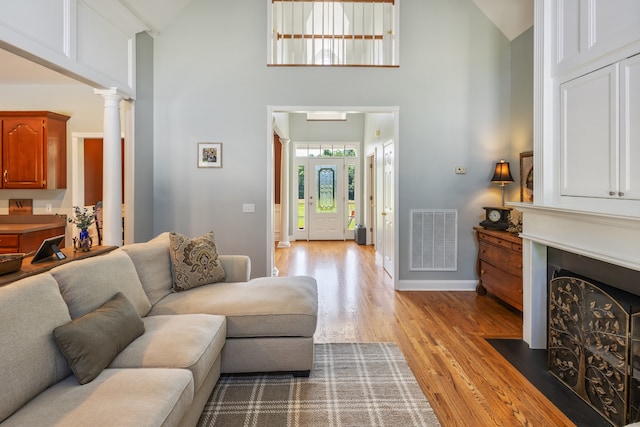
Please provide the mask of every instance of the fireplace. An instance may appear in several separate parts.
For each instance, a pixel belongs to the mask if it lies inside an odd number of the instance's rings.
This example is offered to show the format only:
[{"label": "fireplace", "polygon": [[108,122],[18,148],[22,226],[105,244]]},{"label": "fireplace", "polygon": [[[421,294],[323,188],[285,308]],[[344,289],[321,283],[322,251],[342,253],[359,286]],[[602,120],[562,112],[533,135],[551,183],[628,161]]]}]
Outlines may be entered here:
[{"label": "fireplace", "polygon": [[548,346],[548,370],[562,383],[573,391],[616,427],[639,420],[638,402],[640,395],[640,371],[630,369],[640,361],[640,296],[621,290],[620,287],[630,288],[629,284],[640,284],[640,272],[613,265],[549,247],[547,252],[549,285]]},{"label": "fireplace", "polygon": [[[596,212],[521,203],[511,204],[523,213],[523,230],[521,234],[523,249],[523,340],[532,349],[547,349],[548,340],[549,288],[548,263],[554,265],[553,270],[564,269],[595,282],[636,295],[640,293],[640,218]],[[634,380],[629,380],[627,387],[627,409],[637,407],[638,389]],[[625,346],[634,348],[633,354],[639,354],[640,347],[635,340],[628,340]],[[640,366],[636,366],[634,377],[639,377]],[[637,365],[637,361],[629,360],[630,365]],[[635,327],[636,319],[630,322]],[[613,371],[606,372],[614,375]],[[635,389],[633,393],[628,390]]]},{"label": "fireplace", "polygon": [[[523,213],[522,247],[523,251],[523,341],[533,349],[547,349],[548,282],[547,271],[547,248],[551,247],[594,260],[598,260],[634,271],[640,271],[640,217],[631,217],[550,207],[525,203],[509,203]],[[613,283],[614,288],[619,286],[632,293],[640,293],[640,282],[623,281],[623,283]],[[584,275],[606,283],[606,281],[588,272]]]}]

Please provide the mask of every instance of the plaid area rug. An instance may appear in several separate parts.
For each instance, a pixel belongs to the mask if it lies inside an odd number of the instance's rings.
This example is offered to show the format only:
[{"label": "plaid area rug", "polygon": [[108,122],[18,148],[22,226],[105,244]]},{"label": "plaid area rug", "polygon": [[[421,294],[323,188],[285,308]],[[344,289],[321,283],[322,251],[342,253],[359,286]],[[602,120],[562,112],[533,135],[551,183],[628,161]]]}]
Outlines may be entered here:
[{"label": "plaid area rug", "polygon": [[357,343],[353,344],[315,344],[314,349],[314,366],[308,378],[298,378],[288,375],[222,376],[215,388],[199,420],[198,427],[225,426],[390,426],[440,426],[438,420],[410,370],[400,350],[394,343]]}]

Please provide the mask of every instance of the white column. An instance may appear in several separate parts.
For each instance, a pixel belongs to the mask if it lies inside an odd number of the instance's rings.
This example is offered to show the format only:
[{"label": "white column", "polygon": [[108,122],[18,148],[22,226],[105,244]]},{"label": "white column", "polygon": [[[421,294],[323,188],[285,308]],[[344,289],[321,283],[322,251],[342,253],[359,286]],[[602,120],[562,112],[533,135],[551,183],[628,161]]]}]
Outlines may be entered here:
[{"label": "white column", "polygon": [[290,139],[284,138],[280,138],[281,146],[281,190],[280,194],[281,216],[280,238],[278,244],[278,248],[285,248],[290,247],[289,234],[289,184],[289,171],[290,167],[289,162],[289,145]]},{"label": "white column", "polygon": [[120,104],[123,97],[115,87],[107,90],[93,90],[104,98],[104,125],[103,148],[103,235],[102,244],[108,246],[122,246],[122,168]]}]

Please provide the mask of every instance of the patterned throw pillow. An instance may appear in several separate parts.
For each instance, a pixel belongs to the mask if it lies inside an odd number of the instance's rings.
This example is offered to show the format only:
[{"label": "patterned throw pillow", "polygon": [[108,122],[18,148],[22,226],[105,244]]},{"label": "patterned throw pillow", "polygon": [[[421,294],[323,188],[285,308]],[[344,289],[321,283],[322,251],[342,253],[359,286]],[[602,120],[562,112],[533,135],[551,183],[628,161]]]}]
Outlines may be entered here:
[{"label": "patterned throw pillow", "polygon": [[212,231],[202,236],[192,239],[180,234],[174,232],[170,233],[170,252],[172,265],[173,285],[173,291],[181,291],[188,290],[203,285],[223,281],[225,277],[225,273],[219,260],[215,242],[214,232]]}]

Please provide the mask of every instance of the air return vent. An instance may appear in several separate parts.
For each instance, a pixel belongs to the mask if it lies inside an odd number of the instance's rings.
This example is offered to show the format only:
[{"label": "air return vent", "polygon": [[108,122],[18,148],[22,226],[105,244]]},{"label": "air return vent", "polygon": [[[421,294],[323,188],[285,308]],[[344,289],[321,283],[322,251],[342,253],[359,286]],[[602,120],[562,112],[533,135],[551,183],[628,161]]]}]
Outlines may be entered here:
[{"label": "air return vent", "polygon": [[411,210],[410,229],[410,251],[411,255],[410,266],[410,271],[457,271],[457,210],[434,209],[432,210]]}]

